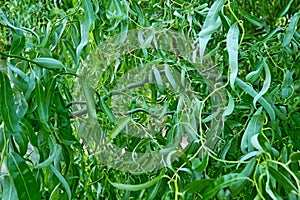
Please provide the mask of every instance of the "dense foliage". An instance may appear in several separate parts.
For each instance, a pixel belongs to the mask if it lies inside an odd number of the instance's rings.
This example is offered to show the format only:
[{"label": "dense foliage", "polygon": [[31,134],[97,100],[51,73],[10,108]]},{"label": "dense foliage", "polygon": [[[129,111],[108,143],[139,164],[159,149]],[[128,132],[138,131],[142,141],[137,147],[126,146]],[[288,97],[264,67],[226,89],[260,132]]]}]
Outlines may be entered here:
[{"label": "dense foliage", "polygon": [[[119,0],[100,1],[96,0],[62,1],[0,0],[0,92],[0,145],[1,153],[0,196],[5,199],[163,199],[300,199],[300,193],[300,52],[300,31],[298,27],[300,15],[300,2],[296,0],[265,1],[219,0],[212,2],[201,0],[184,1],[180,0],[151,1]],[[93,87],[96,93],[91,99],[73,99],[81,91],[75,91],[75,81],[84,66],[88,65],[93,73],[99,71],[96,64],[88,61],[91,56],[97,56],[97,49],[116,34],[146,27],[154,27],[176,31],[190,38],[201,46],[213,63],[223,84],[211,90],[192,64],[172,53],[148,48],[138,49],[122,56],[102,71],[101,78],[95,81]],[[114,136],[113,141],[118,147],[137,152],[148,152],[171,143],[176,136],[176,127],[179,121],[177,113],[191,108],[195,116],[189,118],[187,131],[189,146],[173,162],[160,169],[140,174],[119,171],[102,163],[81,137],[86,133],[86,116],[94,112],[103,131]],[[159,87],[160,68],[151,68],[158,84],[146,84],[136,88],[127,102],[137,126],[149,126],[150,113],[139,102],[156,105],[165,113],[158,115],[162,125],[153,137],[138,138],[126,135],[125,122],[115,120],[119,100],[116,88],[120,83],[131,84],[120,81],[137,62],[142,66],[165,63],[170,67],[164,68],[169,85],[175,86],[176,74],[189,82],[188,88],[194,95],[193,101],[188,104],[180,105],[180,94],[169,89]],[[218,120],[224,120],[224,126],[220,135],[211,130],[210,124],[216,116],[209,98],[223,88],[226,96],[225,114]],[[79,110],[88,106],[88,113],[78,114]],[[169,108],[171,115],[165,111]]]}]

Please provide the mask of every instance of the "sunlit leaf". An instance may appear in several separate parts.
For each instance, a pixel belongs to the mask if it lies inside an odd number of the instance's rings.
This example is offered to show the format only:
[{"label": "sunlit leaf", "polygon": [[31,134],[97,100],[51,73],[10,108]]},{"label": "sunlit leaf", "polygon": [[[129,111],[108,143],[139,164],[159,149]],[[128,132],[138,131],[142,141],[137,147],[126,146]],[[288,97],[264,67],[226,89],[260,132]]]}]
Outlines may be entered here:
[{"label": "sunlit leaf", "polygon": [[238,72],[238,57],[239,33],[239,29],[237,23],[235,23],[235,24],[231,26],[228,32],[226,41],[227,49],[229,57],[230,76],[230,85],[234,90],[234,85]]}]

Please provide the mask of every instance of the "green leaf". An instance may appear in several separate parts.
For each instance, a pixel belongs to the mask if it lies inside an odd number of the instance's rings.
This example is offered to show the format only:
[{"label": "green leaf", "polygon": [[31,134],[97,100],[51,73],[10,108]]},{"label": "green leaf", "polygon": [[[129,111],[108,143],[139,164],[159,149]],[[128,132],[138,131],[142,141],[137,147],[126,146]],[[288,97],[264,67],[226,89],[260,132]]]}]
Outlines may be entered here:
[{"label": "green leaf", "polygon": [[24,49],[25,45],[25,37],[23,33],[24,32],[18,31],[14,31],[12,32],[13,34],[13,40],[10,51],[10,54],[18,54]]},{"label": "green leaf", "polygon": [[[87,105],[87,109],[89,117],[89,124],[90,122],[92,126],[93,125],[97,124],[97,116],[96,112],[94,96],[94,92],[90,85],[89,85],[88,81],[85,76],[84,76],[80,78],[80,80],[82,87],[83,93],[86,99]],[[101,100],[103,99],[102,97]]]},{"label": "green leaf", "polygon": [[198,172],[201,172],[205,170],[208,164],[209,158],[208,154],[206,154],[203,159],[202,162],[201,162],[199,158],[195,158],[192,162],[192,169]]},{"label": "green leaf", "polygon": [[113,113],[106,103],[103,97],[102,99],[101,97],[100,104],[103,110],[106,114],[108,117],[111,123],[112,122],[114,125],[116,122],[116,121],[115,117]]},{"label": "green leaf", "polygon": [[164,68],[166,76],[168,80],[171,85],[173,90],[177,91],[179,87],[178,86],[175,80],[174,74],[172,72],[169,66],[165,66],[165,68]]},{"label": "green leaf", "polygon": [[49,200],[56,200],[60,198],[61,197],[60,194],[61,190],[59,186],[62,184],[60,183],[56,185],[54,189],[53,189],[49,198]]},{"label": "green leaf", "polygon": [[40,43],[40,39],[38,35],[38,34],[31,30],[27,28],[22,27],[20,28],[15,26],[9,22],[6,16],[0,7],[0,23],[1,23],[8,26],[13,29],[17,31],[25,31],[29,32],[35,36],[37,38],[38,42],[39,43]]},{"label": "green leaf", "polygon": [[161,75],[158,69],[154,66],[152,66],[152,68],[156,82],[159,88],[162,88],[164,85]]},{"label": "green leaf", "polygon": [[41,58],[34,58],[36,59],[32,60],[40,66],[47,69],[53,69],[51,70],[56,69],[64,69],[64,66],[62,62],[53,58],[39,57]]},{"label": "green leaf", "polygon": [[[247,181],[246,179],[241,179],[243,180],[240,180],[236,183],[230,186],[230,190],[231,190],[233,196],[235,196],[237,195],[245,188]],[[241,173],[242,175],[246,177],[250,177],[253,172],[255,168],[256,163],[256,159],[250,159],[252,160],[248,163],[247,163],[245,167]]]},{"label": "green leaf", "polygon": [[297,25],[299,20],[300,14],[300,12],[298,12],[294,14],[290,21],[290,23],[286,31],[286,34],[284,36],[283,41],[281,45],[282,46],[284,46],[282,47],[289,45],[291,41],[294,34],[296,30]]},{"label": "green leaf", "polygon": [[153,179],[147,182],[140,184],[133,185],[131,184],[126,184],[111,182],[108,178],[108,180],[110,183],[111,184],[115,187],[122,190],[135,191],[137,191],[145,189],[152,186],[161,180],[164,176],[165,175],[158,175],[160,176],[156,177]]},{"label": "green leaf", "polygon": [[239,41],[238,43],[239,35],[239,30],[238,25],[236,22],[235,24],[231,26],[228,32],[226,40],[227,49],[229,57],[230,76],[230,85],[233,90],[234,88],[234,84],[237,76],[238,70],[238,49]]},{"label": "green leaf", "polygon": [[4,181],[3,188],[2,199],[5,200],[17,200],[19,199],[18,196],[17,192],[12,179],[8,176],[4,176]]},{"label": "green leaf", "polygon": [[280,171],[279,170],[274,168],[271,165],[270,167],[269,165],[268,170],[272,176],[276,179],[278,183],[288,191],[292,191],[297,192],[297,191],[299,192],[296,185],[294,185],[292,181],[291,182],[290,178],[285,175]]},{"label": "green leaf", "polygon": [[15,102],[13,96],[13,92],[11,87],[10,82],[6,74],[0,70],[0,79],[1,93],[1,97],[0,101],[1,105],[1,111],[4,123],[6,127],[10,132],[11,133],[16,133],[20,131],[21,129],[19,125],[19,118],[17,115]]},{"label": "green leaf", "polygon": [[251,72],[248,75],[247,73],[246,80],[249,82],[253,84],[254,83],[259,79],[259,77],[264,65],[264,61],[261,61],[257,66],[256,70]]},{"label": "green leaf", "polygon": [[215,1],[209,10],[209,11],[206,17],[201,30],[199,34],[200,35],[198,39],[201,47],[200,50],[200,58],[202,59],[203,56],[206,49],[206,47],[212,35],[220,26],[222,22],[221,21],[219,15],[220,10],[222,9],[224,4],[224,0],[218,0],[216,1]]},{"label": "green leaf", "polygon": [[38,147],[38,143],[37,136],[34,131],[32,126],[24,117],[20,123],[22,128],[22,130],[28,137],[30,142],[33,146]]},{"label": "green leaf", "polygon": [[234,106],[235,106],[233,98],[231,94],[227,91],[228,98],[229,98],[227,107],[226,108],[222,115],[223,120],[226,118],[224,117],[231,115],[234,110]]},{"label": "green leaf", "polygon": [[40,198],[39,188],[35,178],[27,165],[23,159],[17,153],[13,152],[12,152],[8,154],[7,161],[6,160],[7,164],[6,165],[10,175],[12,178],[16,189],[18,194],[19,199],[35,200]]},{"label": "green leaf", "polygon": [[56,144],[55,141],[54,137],[50,135],[48,141],[50,149],[50,154],[48,158],[42,162],[36,165],[36,168],[41,168],[48,167],[55,159],[58,154],[58,152],[62,151],[61,150],[61,147]]},{"label": "green leaf", "polygon": [[37,110],[40,122],[42,122],[43,125],[45,125],[46,130],[49,130],[49,114],[50,104],[52,100],[54,92],[54,88],[56,83],[55,78],[51,78],[46,84],[45,88],[40,80],[37,81],[36,94]]},{"label": "green leaf", "polygon": [[[275,114],[274,107],[272,107],[268,101],[262,97],[257,101],[266,109],[271,119],[271,121],[275,121],[276,117]],[[237,78],[236,77],[236,82],[238,86],[248,94],[254,97],[258,94],[257,93],[253,88],[243,81],[241,79]]]},{"label": "green leaf", "polygon": [[264,62],[265,76],[265,78],[262,89],[261,90],[254,98],[253,103],[254,107],[256,107],[256,103],[258,100],[259,99],[267,92],[270,86],[271,82],[271,73],[269,68],[265,60],[262,62]]},{"label": "green leaf", "polygon": [[282,9],[281,14],[280,12],[279,17],[283,17],[287,12],[290,8],[290,7],[294,0],[290,0],[284,9]]},{"label": "green leaf", "polygon": [[292,72],[288,70],[286,70],[284,77],[284,79],[282,87],[281,95],[283,98],[287,98],[293,94],[294,89],[293,76],[294,72]]},{"label": "green leaf", "polygon": [[270,177],[269,172],[270,171],[266,170],[266,177],[267,179],[265,187],[266,191],[270,197],[274,200],[278,200],[280,198],[277,198],[277,197],[272,190],[270,185],[271,185],[270,181]]},{"label": "green leaf", "polygon": [[232,173],[224,175],[223,176],[217,179],[211,184],[210,185],[205,191],[203,195],[203,198],[204,200],[213,198],[219,191],[220,189],[233,185],[239,181],[241,180],[248,179],[248,178],[240,174],[235,173]]},{"label": "green leaf", "polygon": [[300,152],[292,152],[294,153],[290,154],[289,158],[291,162],[296,162],[300,161]]},{"label": "green leaf", "polygon": [[203,179],[199,180],[193,181],[189,183],[185,186],[184,191],[188,193],[194,193],[203,191],[203,190],[211,185],[215,180],[216,179]]},{"label": "green leaf", "polygon": [[131,118],[129,117],[124,117],[124,118],[120,120],[116,126],[115,126],[110,135],[110,140],[114,139],[127,125],[130,122]]},{"label": "green leaf", "polygon": [[260,132],[262,128],[262,124],[264,120],[264,118],[261,114],[260,116],[260,112],[258,110],[252,117],[249,123],[248,124],[246,129],[242,137],[241,144],[241,151],[245,154],[246,154],[254,150],[254,148],[252,144],[251,143],[251,138],[256,134],[260,133]]},{"label": "green leaf", "polygon": [[71,191],[69,185],[65,179],[57,169],[52,165],[50,165],[50,168],[51,170],[56,176],[62,184],[64,187],[67,193],[68,197],[69,200],[71,199],[72,195],[71,196]]},{"label": "green leaf", "polygon": [[254,16],[242,9],[239,9],[239,11],[242,15],[244,17],[251,23],[256,26],[261,27],[263,26],[263,24],[260,19]]},{"label": "green leaf", "polygon": [[83,16],[78,16],[80,24],[80,30],[81,40],[79,45],[77,46],[76,51],[77,62],[79,61],[80,55],[83,48],[87,45],[89,36],[90,23],[87,21],[86,20],[88,19],[81,17]]}]

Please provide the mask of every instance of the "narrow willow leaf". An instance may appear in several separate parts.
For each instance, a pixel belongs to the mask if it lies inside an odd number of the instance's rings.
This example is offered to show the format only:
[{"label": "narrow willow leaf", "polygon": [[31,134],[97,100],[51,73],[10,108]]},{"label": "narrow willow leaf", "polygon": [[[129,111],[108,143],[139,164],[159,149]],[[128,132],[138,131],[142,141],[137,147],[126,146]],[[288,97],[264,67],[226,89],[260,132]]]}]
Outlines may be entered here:
[{"label": "narrow willow leaf", "polygon": [[153,65],[152,69],[154,73],[154,75],[156,82],[158,85],[158,87],[160,87],[164,86],[162,78],[158,69],[154,66]]},{"label": "narrow willow leaf", "polygon": [[103,110],[106,114],[108,117],[111,123],[112,122],[114,125],[116,122],[116,120],[114,115],[110,108],[108,107],[103,97],[102,99],[101,97],[100,104]]},{"label": "narrow willow leaf", "polygon": [[261,144],[262,144],[259,139],[260,134],[259,133],[254,135],[251,137],[251,142],[252,146],[258,150],[258,151],[262,152],[266,152],[262,146]]},{"label": "narrow willow leaf", "polygon": [[[271,106],[267,100],[262,97],[257,101],[266,109],[271,119],[271,121],[275,121],[276,117],[274,109],[275,108]],[[243,81],[241,79],[237,78],[236,81],[237,84],[240,88],[253,97],[254,97],[258,94],[257,93],[253,88]]]},{"label": "narrow willow leaf", "polygon": [[39,57],[41,58],[35,58],[33,61],[38,64],[38,65],[48,69],[64,69],[64,66],[62,62],[53,58],[47,58],[43,57],[45,58]]},{"label": "narrow willow leaf", "polygon": [[267,179],[265,187],[266,191],[270,197],[274,200],[278,200],[278,199],[272,190],[270,186],[271,185],[270,181],[270,177],[269,172],[270,171],[266,170],[266,179]]},{"label": "narrow willow leaf", "polygon": [[17,31],[25,31],[29,32],[35,36],[37,38],[38,42],[39,43],[40,43],[40,39],[38,35],[38,34],[31,30],[27,28],[22,27],[20,28],[15,26],[9,22],[6,16],[0,7],[0,23],[1,23],[8,26],[13,29]]},{"label": "narrow willow leaf", "polygon": [[124,118],[120,120],[116,126],[115,126],[110,135],[110,140],[114,139],[127,125],[130,121],[131,120],[130,117],[124,117]]},{"label": "narrow willow leaf", "polygon": [[261,61],[257,66],[256,70],[251,72],[248,75],[247,73],[246,80],[251,83],[255,83],[259,78],[261,72],[264,66],[264,61]]},{"label": "narrow willow leaf", "polygon": [[19,199],[18,196],[17,192],[12,179],[10,178],[12,177],[4,176],[4,181],[3,188],[2,199],[5,200],[17,200]]},{"label": "narrow willow leaf", "polygon": [[18,31],[14,31],[12,32],[13,34],[13,40],[10,51],[10,54],[18,54],[24,49],[25,45],[25,37],[23,33],[24,32]]},{"label": "narrow willow leaf", "polygon": [[201,123],[206,123],[212,120],[218,116],[220,114],[221,110],[219,108],[217,111],[211,114],[205,118],[201,120]]},{"label": "narrow willow leaf", "polygon": [[[8,74],[9,78],[14,85],[15,86],[20,90],[23,92],[28,88],[28,84],[29,80],[28,76],[20,69],[16,67],[9,62],[7,62],[8,70]],[[15,74],[19,76],[17,77],[15,77]]]},{"label": "narrow willow leaf", "polygon": [[3,120],[5,125],[10,132],[13,133],[19,132],[21,129],[19,125],[19,117],[17,116],[16,107],[13,95],[13,92],[10,83],[10,81],[5,73],[0,70],[0,79],[1,93],[1,97],[0,101],[1,105],[1,111]]},{"label": "narrow willow leaf", "polygon": [[37,135],[36,135],[34,130],[31,124],[30,124],[24,117],[20,123],[22,128],[22,130],[28,137],[30,142],[33,146],[38,147],[38,144]]},{"label": "narrow willow leaf", "polygon": [[282,88],[281,94],[283,98],[287,98],[292,95],[293,91],[294,91],[294,87],[293,74],[295,73],[288,70],[286,70],[283,83]]},{"label": "narrow willow leaf", "polygon": [[199,180],[193,181],[189,183],[185,186],[184,191],[188,193],[194,193],[203,191],[205,189],[211,185],[215,180],[216,179],[203,179]]},{"label": "narrow willow leaf", "polygon": [[[222,22],[221,21],[219,16],[219,12],[220,12],[224,4],[224,0],[218,0],[216,1],[215,1],[209,10],[209,11],[205,19],[202,29],[199,34],[203,36],[201,37],[199,37],[200,47],[201,45],[200,54],[200,58],[202,58],[206,49],[206,47],[210,39],[212,34],[219,28]],[[203,34],[204,30],[207,34]],[[202,31],[203,29],[203,33]]]},{"label": "narrow willow leaf", "polygon": [[12,134],[12,135],[15,142],[15,150],[17,150],[21,156],[24,156],[26,154],[28,146],[28,139],[25,133],[21,131],[17,132]]},{"label": "narrow willow leaf", "polygon": [[251,143],[251,138],[256,134],[260,133],[260,132],[262,128],[262,124],[264,119],[262,115],[260,115],[260,110],[254,114],[251,119],[247,126],[247,127],[242,137],[241,144],[241,151],[245,154],[246,154],[254,150],[254,148]]},{"label": "narrow willow leaf", "polygon": [[62,147],[58,147],[58,146],[55,142],[55,141],[54,137],[50,135],[48,141],[50,149],[50,153],[48,158],[42,162],[36,165],[36,168],[42,168],[47,167],[54,161],[56,157],[58,152],[59,152],[58,149]]},{"label": "narrow willow leaf", "polygon": [[283,174],[282,172],[277,169],[276,169],[271,166],[269,166],[268,169],[271,175],[276,179],[278,183],[288,191],[293,191],[297,192],[297,191],[299,192],[296,185],[293,182],[288,176]]},{"label": "narrow willow leaf", "polygon": [[290,21],[290,23],[288,27],[284,36],[283,41],[281,45],[282,46],[284,46],[282,47],[289,45],[291,41],[294,34],[296,30],[297,25],[299,20],[300,14],[300,12],[298,12],[294,14]]},{"label": "narrow willow leaf", "polygon": [[[230,186],[230,190],[231,190],[233,196],[235,196],[237,195],[244,189],[247,182],[247,180],[245,179],[241,179],[243,180],[240,180],[236,183]],[[250,177],[254,170],[256,165],[256,159],[250,159],[252,160],[248,163],[247,163],[245,167],[241,173],[242,175],[246,177]]]},{"label": "narrow willow leaf", "polygon": [[138,19],[138,21],[141,26],[145,26],[148,21],[146,16],[143,10],[140,6],[136,1],[132,1],[131,4],[133,5],[133,9],[136,11]]},{"label": "narrow willow leaf", "polygon": [[77,46],[76,51],[77,62],[79,62],[80,55],[82,50],[86,45],[88,42],[89,33],[90,25],[86,20],[84,17],[80,16],[78,16],[80,24],[80,30],[81,40],[79,45]]},{"label": "narrow willow leaf", "polygon": [[263,43],[267,41],[273,37],[277,32],[281,30],[280,26],[278,26],[270,32],[265,36],[260,39],[260,40],[258,41]]},{"label": "narrow willow leaf", "polygon": [[86,22],[89,22],[87,23],[92,24],[94,22],[95,18],[95,13],[93,9],[92,1],[90,0],[83,0],[82,3],[84,9],[84,13]]},{"label": "narrow willow leaf", "polygon": [[18,194],[19,199],[26,199],[31,200],[40,199],[40,197],[39,188],[34,176],[25,162],[17,153],[13,152],[11,152],[7,157],[7,162],[6,166],[7,166],[9,173],[13,180],[16,189]]},{"label": "narrow willow leaf", "polygon": [[217,179],[211,184],[210,185],[204,192],[203,197],[204,200],[211,199],[218,193],[220,189],[230,186],[238,182],[238,181],[248,179],[248,178],[240,174],[234,173],[230,173],[232,174],[227,174]]},{"label": "narrow willow leaf", "polygon": [[228,97],[229,98],[227,107],[226,108],[222,115],[223,120],[224,120],[226,116],[231,115],[234,109],[234,105],[235,106],[233,98],[231,94],[227,91]]},{"label": "narrow willow leaf", "polygon": [[165,66],[165,70],[164,68],[166,76],[173,89],[173,90],[177,91],[178,90],[178,86],[174,78],[174,75],[171,70],[169,66]]},{"label": "narrow willow leaf", "polygon": [[57,169],[52,165],[50,165],[50,168],[51,170],[56,176],[62,184],[64,187],[67,193],[68,197],[69,200],[70,200],[72,196],[71,194],[71,190],[69,185],[65,179]]},{"label": "narrow willow leaf", "polygon": [[110,183],[111,184],[115,187],[122,190],[135,191],[143,190],[144,189],[148,188],[152,186],[161,180],[164,176],[162,175],[159,176],[145,183],[133,185],[129,184],[125,184],[112,182],[109,180],[108,180]]},{"label": "narrow willow leaf", "polygon": [[25,96],[25,97],[27,101],[34,90],[35,88],[35,76],[32,69],[31,71],[30,69],[30,76],[29,78],[27,90],[26,89]]},{"label": "narrow willow leaf", "polygon": [[[223,28],[224,26],[224,31],[227,32],[228,32],[228,31],[230,27],[230,19],[225,15],[223,14],[225,13],[219,12],[219,15],[222,22]],[[220,44],[219,42],[218,45]]]},{"label": "narrow willow leaf", "polygon": [[60,183],[56,185],[54,189],[53,189],[49,198],[49,200],[56,200],[60,198],[61,197],[60,194],[61,190],[60,192],[61,189],[58,187],[62,184]]},{"label": "narrow willow leaf", "polygon": [[86,46],[88,42],[90,29],[95,20],[95,15],[92,4],[91,0],[83,0],[82,3],[84,10],[84,17],[80,16],[78,16],[80,25],[80,37],[81,39],[79,44],[76,49],[76,54],[77,60],[76,58],[76,63],[79,63],[79,60],[82,49]]},{"label": "narrow willow leaf", "polygon": [[260,19],[252,15],[244,10],[240,9],[239,10],[243,17],[244,17],[251,23],[256,26],[261,27],[263,26],[263,24]]},{"label": "narrow willow leaf", "polygon": [[[259,151],[252,151],[250,152],[245,155],[241,157],[240,161],[242,162],[247,160],[253,157],[261,154],[263,152]],[[236,166],[239,167],[240,163]]]},{"label": "narrow willow leaf", "polygon": [[265,78],[262,89],[261,90],[254,98],[253,103],[254,107],[256,107],[256,103],[258,100],[259,99],[267,92],[270,86],[271,82],[271,73],[269,68],[265,60],[264,61],[265,77]]},{"label": "narrow willow leaf", "polygon": [[66,26],[66,25],[68,21],[67,19],[63,19],[60,24],[60,25],[56,30],[54,33],[56,33],[56,37],[54,42],[53,43],[53,47],[52,45],[51,51],[53,51],[57,46],[58,42],[61,38],[65,30]]},{"label": "narrow willow leaf", "polygon": [[157,194],[161,186],[161,183],[163,182],[159,182],[155,184],[155,185],[151,190],[149,189],[150,190],[146,198],[148,200],[153,200],[157,199]]},{"label": "narrow willow leaf", "polygon": [[81,77],[80,79],[84,96],[85,96],[87,104],[87,109],[89,117],[89,123],[91,123],[91,125],[95,125],[97,122],[97,116],[96,112],[94,96],[94,92],[89,84],[87,79],[85,77]]},{"label": "narrow willow leaf", "polygon": [[235,24],[231,26],[229,30],[227,35],[226,42],[229,58],[230,76],[230,85],[233,90],[234,88],[234,84],[237,76],[238,70],[238,48],[239,42],[238,44],[239,34],[239,29],[237,23],[235,23]]},{"label": "narrow willow leaf", "polygon": [[55,78],[50,78],[44,87],[41,80],[37,80],[37,86],[35,90],[37,107],[37,111],[39,119],[43,126],[44,129],[48,131],[51,131],[50,126],[51,128],[49,121],[49,116],[50,104],[53,99],[54,90],[56,82],[55,80],[57,80]]},{"label": "narrow willow leaf", "polygon": [[281,14],[280,12],[279,17],[283,17],[290,8],[290,7],[294,0],[290,0],[289,2],[283,10],[282,8]]},{"label": "narrow willow leaf", "polygon": [[196,172],[200,172],[204,171],[204,168],[205,170],[207,166],[209,161],[209,157],[207,153],[202,160],[202,163],[199,158],[198,158],[194,160],[193,161],[192,166],[193,170],[198,171]]},{"label": "narrow willow leaf", "polygon": [[76,66],[78,66],[79,63],[78,62],[76,54],[75,50],[76,51],[74,47],[73,48],[73,44],[69,41],[65,40],[63,40],[63,44],[65,45],[71,56],[73,61],[74,61]]}]

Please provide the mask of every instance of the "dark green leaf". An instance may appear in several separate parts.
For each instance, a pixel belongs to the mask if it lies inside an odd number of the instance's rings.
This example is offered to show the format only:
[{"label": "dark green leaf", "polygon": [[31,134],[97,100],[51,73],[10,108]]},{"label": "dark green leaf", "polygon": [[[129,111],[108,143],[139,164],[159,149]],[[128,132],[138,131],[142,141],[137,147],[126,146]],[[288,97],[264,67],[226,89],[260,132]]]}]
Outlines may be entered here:
[{"label": "dark green leaf", "polygon": [[10,82],[6,74],[0,70],[0,82],[2,97],[0,101],[1,103],[1,111],[3,119],[4,122],[6,127],[11,133],[15,133],[20,131],[21,129],[19,125],[19,119],[16,112],[16,107],[15,102],[13,96],[13,92],[11,87]]},{"label": "dark green leaf", "polygon": [[40,199],[40,197],[39,188],[35,178],[30,170],[28,166],[22,158],[17,153],[13,152],[12,152],[8,155],[7,159],[7,163],[6,165],[8,169],[9,173],[12,178],[20,200],[33,200]]}]

